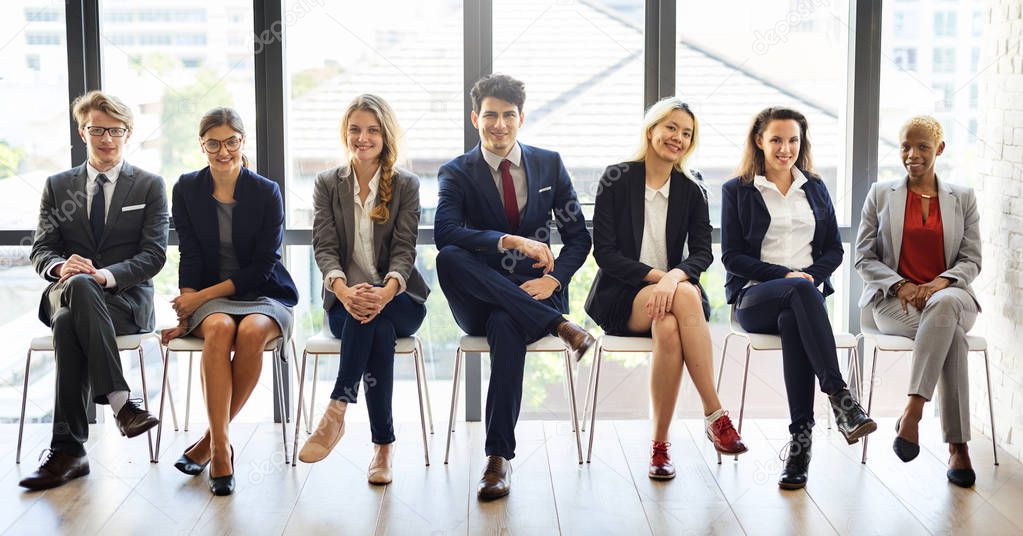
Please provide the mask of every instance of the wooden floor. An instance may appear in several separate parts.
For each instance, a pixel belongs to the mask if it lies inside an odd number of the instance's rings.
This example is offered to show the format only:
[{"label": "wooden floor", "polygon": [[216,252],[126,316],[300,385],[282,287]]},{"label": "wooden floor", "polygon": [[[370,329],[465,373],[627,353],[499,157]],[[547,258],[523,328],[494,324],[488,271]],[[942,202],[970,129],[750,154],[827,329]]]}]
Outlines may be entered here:
[{"label": "wooden floor", "polygon": [[94,426],[88,447],[92,474],[61,488],[39,493],[23,492],[16,482],[35,468],[36,455],[48,442],[49,425],[29,425],[26,434],[26,452],[21,466],[13,463],[17,425],[0,425],[0,529],[10,534],[355,534],[659,534],[682,535],[711,534],[981,534],[1023,534],[1023,465],[1005,455],[994,468],[989,441],[977,433],[970,447],[978,475],[976,489],[964,490],[949,485],[945,478],[945,454],[932,417],[922,431],[924,450],[916,461],[904,465],[891,453],[892,421],[884,418],[871,446],[872,458],[861,466],[857,446],[847,446],[839,434],[819,424],[815,439],[809,486],[804,491],[784,492],[775,483],[782,464],[777,454],[785,444],[785,423],[778,420],[747,420],[743,436],[752,449],[736,462],[728,458],[719,466],[697,420],[677,421],[673,428],[672,454],[680,476],[671,482],[653,482],[646,477],[648,421],[598,421],[593,463],[577,465],[573,436],[566,422],[522,421],[518,428],[518,456],[513,462],[513,491],[506,500],[479,504],[473,492],[483,465],[483,429],[479,423],[457,425],[451,465],[443,465],[444,437],[440,420],[431,442],[432,466],[424,467],[418,423],[399,424],[394,484],[386,487],[371,487],[364,478],[371,451],[366,423],[351,423],[346,436],[329,459],[315,465],[284,465],[279,426],[268,423],[234,425],[237,489],[233,497],[213,498],[207,490],[205,476],[190,478],[175,471],[171,464],[200,429],[166,435],[161,463],[148,464],[145,437],[124,440],[109,423]]}]

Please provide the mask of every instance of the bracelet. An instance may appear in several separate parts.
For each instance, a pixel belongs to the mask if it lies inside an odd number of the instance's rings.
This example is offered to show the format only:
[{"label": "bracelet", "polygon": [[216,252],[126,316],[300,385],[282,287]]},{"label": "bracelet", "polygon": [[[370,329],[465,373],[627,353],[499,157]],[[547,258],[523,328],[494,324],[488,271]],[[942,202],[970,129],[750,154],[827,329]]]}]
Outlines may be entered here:
[{"label": "bracelet", "polygon": [[909,279],[903,279],[893,285],[890,294],[893,296],[897,296],[900,290],[905,284],[909,283]]}]

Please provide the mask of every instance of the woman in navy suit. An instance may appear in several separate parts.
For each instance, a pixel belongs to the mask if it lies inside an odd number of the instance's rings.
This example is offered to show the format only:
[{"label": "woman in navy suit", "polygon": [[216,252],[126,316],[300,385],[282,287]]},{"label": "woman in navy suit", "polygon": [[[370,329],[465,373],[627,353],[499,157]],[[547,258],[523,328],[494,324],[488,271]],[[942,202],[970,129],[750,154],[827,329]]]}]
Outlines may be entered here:
[{"label": "woman in navy suit", "polygon": [[[654,421],[651,462],[648,473],[652,479],[671,479],[676,475],[668,453],[668,435],[685,365],[701,397],[706,421],[706,434],[720,453],[737,455],[747,450],[719,401],[713,382],[713,349],[708,324],[709,304],[698,280],[713,260],[707,195],[698,172],[687,170],[685,164],[698,142],[698,121],[689,106],[674,96],[654,104],[646,113],[640,147],[633,160],[608,167],[601,179],[594,212],[594,253],[599,269],[585,306],[588,314],[610,335],[652,336],[654,345],[650,384]],[[688,256],[682,254],[688,242]]]},{"label": "woman in navy suit", "polygon": [[245,133],[240,116],[230,108],[214,108],[200,120],[199,142],[209,161],[207,168],[182,175],[173,188],[173,221],[179,237],[180,260],[179,275],[180,295],[172,301],[180,325],[162,332],[164,342],[189,333],[204,339],[201,375],[210,429],[180,457],[174,467],[189,475],[197,475],[212,461],[209,473],[209,488],[216,495],[230,495],[234,488],[234,452],[228,437],[229,424],[245,403],[259,379],[265,345],[274,340],[289,341],[293,323],[292,309],[298,298],[297,289],[281,261],[284,209],[278,184],[249,170],[243,153]]},{"label": "woman in navy suit", "polygon": [[726,296],[740,325],[749,332],[781,335],[785,383],[790,412],[788,457],[778,485],[785,490],[805,487],[810,457],[813,420],[814,378],[819,379],[821,390],[829,396],[838,427],[850,445],[877,428],[850,393],[840,373],[832,330],[823,299],[834,291],[829,278],[842,262],[843,251],[834,209],[825,184],[812,170],[811,144],[807,136],[808,124],[804,115],[788,108],[766,108],[755,117],[747,136],[743,161],[736,177],[722,185],[722,261],[727,271]]}]

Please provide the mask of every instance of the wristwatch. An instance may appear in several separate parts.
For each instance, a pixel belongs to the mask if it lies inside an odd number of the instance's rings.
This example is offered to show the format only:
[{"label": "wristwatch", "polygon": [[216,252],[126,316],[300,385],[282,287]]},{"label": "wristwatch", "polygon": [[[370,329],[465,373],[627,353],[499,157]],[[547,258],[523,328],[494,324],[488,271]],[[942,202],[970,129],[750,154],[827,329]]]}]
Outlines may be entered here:
[{"label": "wristwatch", "polygon": [[903,279],[892,285],[889,291],[889,295],[895,297],[893,296],[898,296],[899,291],[905,284],[909,283],[909,279]]}]

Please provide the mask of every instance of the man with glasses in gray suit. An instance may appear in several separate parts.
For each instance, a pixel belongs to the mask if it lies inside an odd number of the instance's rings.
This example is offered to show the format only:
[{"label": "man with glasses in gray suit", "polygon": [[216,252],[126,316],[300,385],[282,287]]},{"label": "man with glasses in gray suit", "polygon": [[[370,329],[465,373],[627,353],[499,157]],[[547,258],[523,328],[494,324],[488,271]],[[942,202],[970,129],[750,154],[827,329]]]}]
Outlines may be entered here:
[{"label": "man with glasses in gray suit", "polygon": [[157,418],[140,407],[140,401],[129,399],[129,388],[123,376],[115,336],[152,331],[155,325],[152,279],[165,264],[168,226],[166,191],[162,178],[125,163],[122,153],[132,131],[132,112],[121,100],[96,90],[76,99],[72,109],[88,151],[88,162],[50,177],[45,182],[31,256],[36,271],[49,282],[40,302],[39,319],[53,330],[56,366],[56,392],[51,443],[38,470],[20,481],[20,486],[33,490],[53,488],[90,473],[84,445],[88,437],[87,403],[91,394],[93,402],[110,405],[122,436],[138,437],[158,424]]}]

